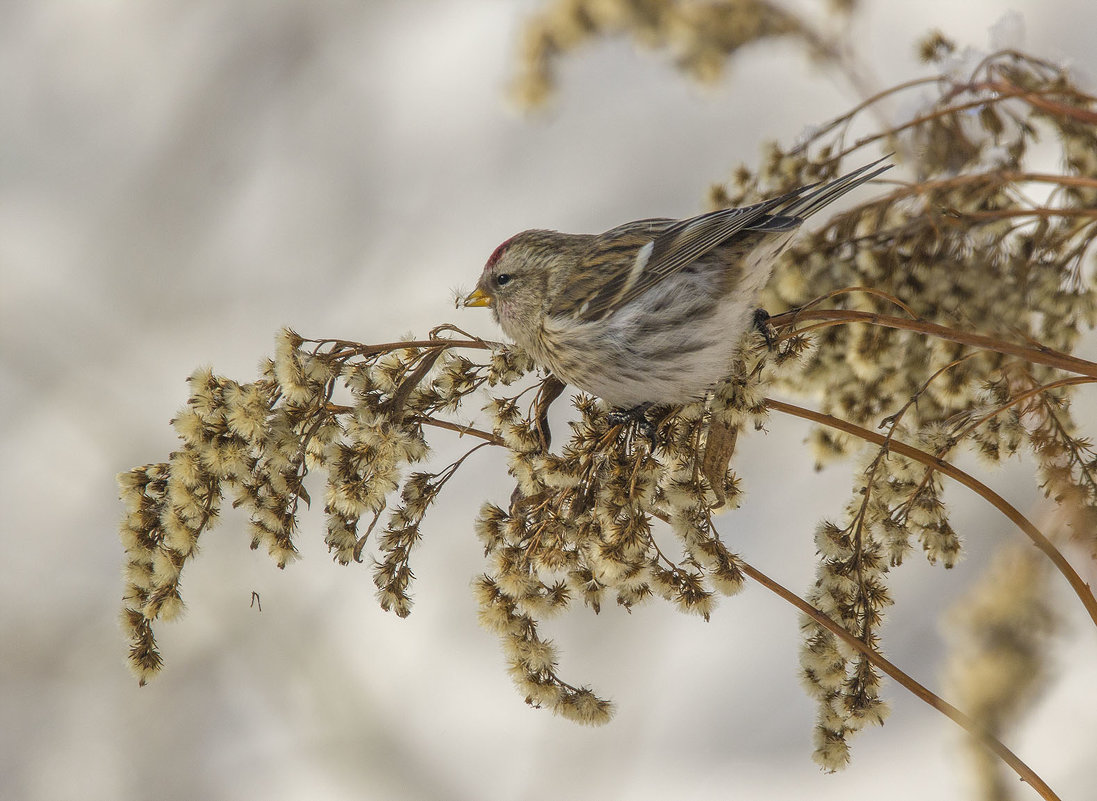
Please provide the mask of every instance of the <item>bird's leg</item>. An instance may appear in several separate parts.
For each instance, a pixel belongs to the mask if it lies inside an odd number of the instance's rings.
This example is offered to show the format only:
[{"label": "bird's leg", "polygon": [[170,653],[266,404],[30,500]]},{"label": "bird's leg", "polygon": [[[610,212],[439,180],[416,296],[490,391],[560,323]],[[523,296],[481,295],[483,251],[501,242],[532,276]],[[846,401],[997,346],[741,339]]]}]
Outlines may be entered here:
[{"label": "bird's leg", "polygon": [[647,418],[647,412],[654,404],[650,402],[645,402],[627,409],[613,409],[608,412],[607,419],[611,426],[635,424],[640,432],[644,434],[648,439],[654,440],[655,430],[653,425]]},{"label": "bird's leg", "polygon": [[550,405],[566,389],[566,384],[550,373],[542,383],[535,398],[536,420],[536,427],[543,451],[547,452],[551,444],[551,433],[549,428],[548,413]]},{"label": "bird's leg", "polygon": [[651,402],[645,402],[627,409],[617,408],[611,409],[606,416],[611,425],[621,425],[633,422],[638,422],[646,419],[646,413],[654,404]]},{"label": "bird's leg", "polygon": [[765,309],[759,307],[754,311],[753,318],[753,326],[763,337],[769,350],[772,350],[776,342],[773,331],[768,322],[770,315]]}]

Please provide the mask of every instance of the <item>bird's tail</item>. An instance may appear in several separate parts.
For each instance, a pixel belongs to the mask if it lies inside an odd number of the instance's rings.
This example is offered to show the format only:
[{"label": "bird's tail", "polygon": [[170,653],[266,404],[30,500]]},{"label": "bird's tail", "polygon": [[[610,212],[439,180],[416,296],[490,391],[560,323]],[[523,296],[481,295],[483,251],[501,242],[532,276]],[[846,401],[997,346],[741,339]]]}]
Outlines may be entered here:
[{"label": "bird's tail", "polygon": [[782,215],[806,218],[820,210],[848,192],[873,179],[892,167],[891,163],[883,164],[892,157],[891,154],[846,174],[817,188],[813,191],[796,199],[778,211]]},{"label": "bird's tail", "polygon": [[819,211],[845,194],[878,176],[894,165],[885,162],[893,155],[889,154],[880,159],[824,184],[812,184],[802,187],[794,192],[794,196],[786,202],[775,207],[762,224],[750,227],[755,230],[782,231],[798,227],[806,218]]}]

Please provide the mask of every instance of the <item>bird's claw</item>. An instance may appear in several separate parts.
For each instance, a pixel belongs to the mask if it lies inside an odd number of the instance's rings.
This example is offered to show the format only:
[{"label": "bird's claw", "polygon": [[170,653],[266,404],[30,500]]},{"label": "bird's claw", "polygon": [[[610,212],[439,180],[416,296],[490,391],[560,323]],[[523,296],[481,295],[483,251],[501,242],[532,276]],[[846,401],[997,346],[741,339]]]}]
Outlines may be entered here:
[{"label": "bird's claw", "polygon": [[607,420],[611,426],[621,426],[634,425],[637,431],[651,441],[655,442],[656,430],[654,424],[647,418],[647,412],[655,404],[649,403],[643,403],[628,409],[612,409],[607,414]]},{"label": "bird's claw", "polygon": [[776,343],[776,338],[773,330],[768,323],[770,316],[768,312],[762,308],[758,308],[754,311],[753,318],[753,327],[762,335],[769,350],[773,350]]}]

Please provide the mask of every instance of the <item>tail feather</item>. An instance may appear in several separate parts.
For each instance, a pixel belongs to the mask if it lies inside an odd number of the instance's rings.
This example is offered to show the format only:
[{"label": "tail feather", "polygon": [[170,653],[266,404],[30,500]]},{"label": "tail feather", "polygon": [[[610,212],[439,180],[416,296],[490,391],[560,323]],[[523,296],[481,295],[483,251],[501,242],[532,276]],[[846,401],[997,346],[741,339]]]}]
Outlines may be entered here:
[{"label": "tail feather", "polygon": [[798,222],[812,215],[850,191],[878,176],[892,167],[890,163],[882,164],[892,156],[890,154],[878,160],[848,173],[815,189],[806,195],[801,195],[775,211],[774,219],[785,218],[798,218]]}]

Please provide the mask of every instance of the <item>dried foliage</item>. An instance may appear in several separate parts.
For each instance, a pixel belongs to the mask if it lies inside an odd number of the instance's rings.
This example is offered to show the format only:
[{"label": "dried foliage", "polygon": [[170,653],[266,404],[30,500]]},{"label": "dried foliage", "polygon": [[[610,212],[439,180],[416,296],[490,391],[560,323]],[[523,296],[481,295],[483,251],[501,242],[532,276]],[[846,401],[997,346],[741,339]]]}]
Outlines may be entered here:
[{"label": "dried foliage", "polygon": [[524,32],[521,70],[514,86],[514,94],[522,104],[535,105],[544,102],[555,88],[557,63],[562,56],[595,38],[617,35],[629,36],[647,47],[670,51],[681,69],[698,80],[715,81],[723,72],[729,59],[745,46],[777,37],[795,37],[819,55],[827,54],[827,49],[812,28],[796,15],[767,0],[711,0],[707,2],[665,2],[661,0],[553,0],[543,12],[528,23]]},{"label": "dried foliage", "polygon": [[[592,725],[609,719],[610,702],[559,677],[557,649],[539,630],[540,621],[577,603],[595,611],[611,600],[627,609],[658,598],[708,620],[718,595],[733,595],[748,577],[774,584],[723,545],[713,516],[737,503],[736,478],[728,468],[738,430],[780,424],[774,413],[800,415],[819,423],[811,438],[818,465],[849,456],[856,460],[850,501],[816,529],[817,577],[806,595],[801,663],[804,684],[819,704],[815,759],[829,770],[849,762],[849,736],[888,713],[880,692],[882,669],[957,720],[963,717],[879,656],[881,623],[890,603],[889,574],[916,553],[948,569],[963,552],[942,491],[949,477],[973,489],[1006,515],[1049,557],[1097,624],[1097,600],[1057,546],[1000,496],[947,461],[967,449],[992,464],[1026,452],[1035,462],[1040,487],[1061,510],[1079,554],[1097,554],[1097,456],[1070,412],[1079,387],[1097,380],[1097,365],[1070,354],[1096,317],[1090,247],[1097,222],[1097,104],[1061,67],[1012,51],[960,58],[945,37],[934,33],[921,47],[939,73],[870,97],[852,112],[806,135],[794,149],[772,145],[756,172],[743,168],[712,192],[712,205],[740,204],[838,174],[850,154],[884,145],[907,174],[798,240],[779,265],[766,300],[780,343],[770,351],[755,333],[728,378],[702,403],[657,411],[646,426],[613,422],[601,401],[575,395],[570,434],[553,447],[545,411],[562,387],[514,347],[477,339],[447,324],[425,338],[377,345],[306,339],[285,330],[258,380],[243,384],[202,369],[190,377],[190,400],[174,421],[182,445],[168,460],[121,474],[127,568],[123,618],[131,639],[131,661],[142,682],[161,668],[151,624],[180,612],[179,575],[226,498],[249,512],[253,548],[265,547],[280,567],[292,562],[305,474],[325,472],[326,541],[337,562],[361,561],[370,546],[379,604],[403,617],[411,612],[412,554],[431,504],[475,449],[505,448],[515,489],[507,507],[485,503],[475,524],[488,564],[475,585],[482,625],[500,635],[513,679],[528,702]],[[743,43],[779,33],[800,35],[821,53],[817,34],[763,2],[681,2],[560,1],[530,26],[525,95],[543,97],[554,57],[587,36],[623,31],[676,50],[690,71],[707,76]],[[852,124],[894,94],[928,89],[933,96],[901,118],[850,143]],[[427,433],[474,441],[463,457],[439,469],[430,465]],[[1031,168],[1036,139],[1058,146],[1060,170]],[[983,739],[1047,798],[1055,795],[999,742]],[[817,412],[766,399],[772,392],[813,397]],[[1049,617],[1031,615],[1035,629]]]},{"label": "dried foliage", "polygon": [[[983,728],[1000,736],[1026,711],[1047,679],[1049,671],[1045,657],[1049,636],[1055,632],[1057,616],[1048,596],[1049,568],[1047,561],[1030,549],[1017,546],[1001,550],[980,580],[954,610],[950,620],[954,648],[948,669],[949,690]],[[1013,787],[1017,784],[983,748],[972,747],[969,752],[975,766],[980,796],[987,801],[1007,801],[1014,798]]]}]

